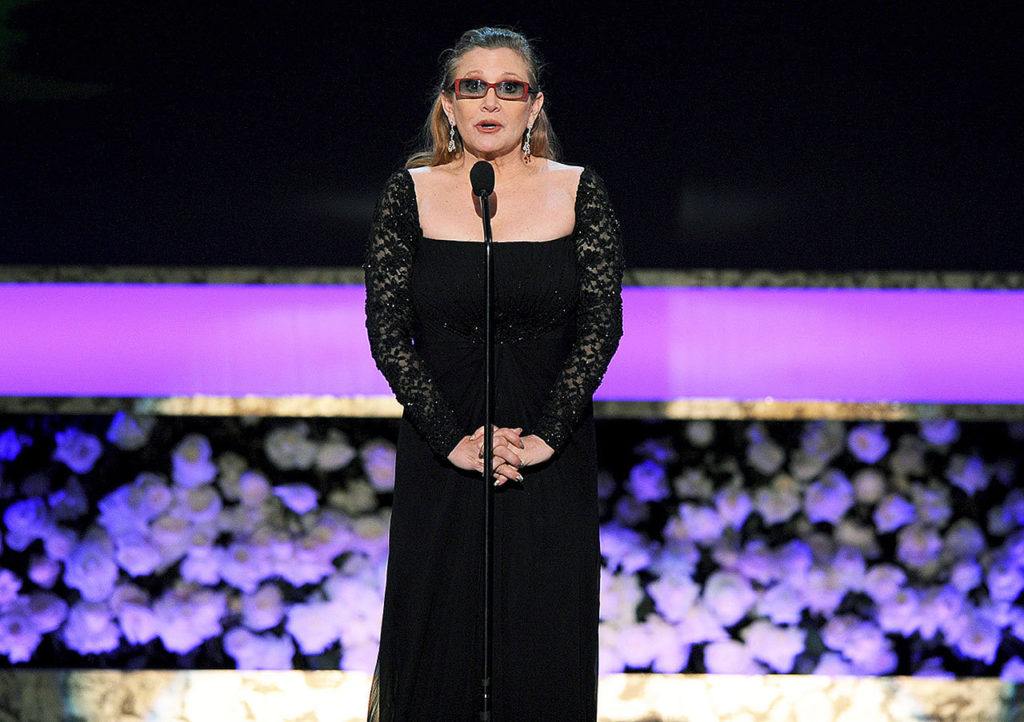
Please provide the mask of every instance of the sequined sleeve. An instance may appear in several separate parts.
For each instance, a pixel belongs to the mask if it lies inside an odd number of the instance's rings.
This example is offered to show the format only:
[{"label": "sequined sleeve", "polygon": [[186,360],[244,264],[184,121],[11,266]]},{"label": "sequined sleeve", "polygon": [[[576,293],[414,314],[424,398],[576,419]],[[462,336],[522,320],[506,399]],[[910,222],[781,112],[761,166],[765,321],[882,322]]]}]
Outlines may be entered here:
[{"label": "sequined sleeve", "polygon": [[446,458],[463,436],[452,407],[439,391],[421,355],[415,348],[412,335],[413,317],[409,287],[413,245],[418,229],[415,194],[412,178],[406,170],[399,170],[390,176],[375,208],[363,266],[366,290],[366,325],[373,358],[405,411],[405,416],[439,456]]},{"label": "sequined sleeve", "polygon": [[621,285],[624,266],[619,223],[612,207],[603,180],[587,166],[580,177],[576,200],[576,229],[574,234],[578,273],[578,295],[576,332],[574,342],[546,399],[541,415],[533,432],[557,451],[563,446],[579,423],[588,404],[601,381],[622,335],[622,314]]}]

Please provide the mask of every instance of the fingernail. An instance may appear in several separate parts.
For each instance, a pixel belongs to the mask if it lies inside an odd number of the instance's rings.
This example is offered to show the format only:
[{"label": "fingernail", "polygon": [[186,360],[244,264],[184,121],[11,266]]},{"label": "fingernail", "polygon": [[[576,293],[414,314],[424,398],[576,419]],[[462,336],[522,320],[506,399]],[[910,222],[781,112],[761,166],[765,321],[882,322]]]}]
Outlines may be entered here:
[{"label": "fingernail", "polygon": [[520,474],[516,477],[519,482],[523,482],[524,481],[524,477]]}]

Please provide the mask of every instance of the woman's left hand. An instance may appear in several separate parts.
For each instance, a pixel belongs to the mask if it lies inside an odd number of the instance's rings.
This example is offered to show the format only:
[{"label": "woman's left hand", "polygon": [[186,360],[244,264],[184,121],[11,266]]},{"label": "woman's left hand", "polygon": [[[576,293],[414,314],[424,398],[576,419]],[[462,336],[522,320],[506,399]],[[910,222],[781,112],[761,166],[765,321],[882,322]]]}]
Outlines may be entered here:
[{"label": "woman's left hand", "polygon": [[[545,462],[553,456],[555,450],[538,436],[532,435],[518,437],[522,447],[509,447],[507,440],[499,437],[494,437],[494,477],[496,486],[500,486],[513,479],[522,482],[522,472],[525,468]],[[505,473],[511,468],[515,468],[515,473],[510,476],[511,472]]]}]

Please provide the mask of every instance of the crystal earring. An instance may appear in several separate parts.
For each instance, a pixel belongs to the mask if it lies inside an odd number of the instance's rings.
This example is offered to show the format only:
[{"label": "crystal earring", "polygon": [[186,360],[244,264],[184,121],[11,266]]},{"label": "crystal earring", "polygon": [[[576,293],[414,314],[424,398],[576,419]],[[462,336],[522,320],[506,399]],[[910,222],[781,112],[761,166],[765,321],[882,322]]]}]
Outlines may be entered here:
[{"label": "crystal earring", "polygon": [[528,127],[526,132],[526,136],[522,147],[522,151],[524,155],[524,158],[529,158],[531,151],[530,140],[532,129],[532,127]]},{"label": "crystal earring", "polygon": [[454,152],[456,148],[455,139],[455,126],[449,120],[450,124],[450,128],[449,141],[447,147],[448,152]]}]

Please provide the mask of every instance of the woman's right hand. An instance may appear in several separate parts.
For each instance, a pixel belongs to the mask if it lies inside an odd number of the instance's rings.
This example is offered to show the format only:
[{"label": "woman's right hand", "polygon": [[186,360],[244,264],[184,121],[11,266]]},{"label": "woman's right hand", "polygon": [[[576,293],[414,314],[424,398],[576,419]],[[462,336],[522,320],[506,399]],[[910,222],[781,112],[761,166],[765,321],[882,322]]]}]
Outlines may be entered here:
[{"label": "woman's right hand", "polygon": [[[458,468],[483,472],[482,448],[484,427],[480,426],[472,435],[464,436],[448,455],[448,460]],[[493,459],[494,470],[499,481],[503,482],[521,478],[518,468],[512,464],[518,460],[510,450],[504,454],[495,453]],[[505,446],[521,449],[525,447],[520,438],[521,428],[501,428],[494,426],[492,435],[495,445],[499,446],[499,440],[503,441]]]}]

